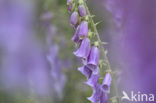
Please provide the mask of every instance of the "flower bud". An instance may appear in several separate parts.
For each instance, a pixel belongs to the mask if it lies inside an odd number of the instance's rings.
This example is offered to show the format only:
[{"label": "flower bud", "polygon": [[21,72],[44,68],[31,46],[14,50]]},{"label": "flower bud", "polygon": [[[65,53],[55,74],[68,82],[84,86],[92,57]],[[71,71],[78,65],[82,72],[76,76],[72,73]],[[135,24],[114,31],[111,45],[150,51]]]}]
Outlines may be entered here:
[{"label": "flower bud", "polygon": [[68,11],[71,12],[72,12],[74,8],[73,9],[73,5],[68,5]]},{"label": "flower bud", "polygon": [[85,21],[89,21],[89,17],[88,14],[85,18]]},{"label": "flower bud", "polygon": [[81,17],[87,16],[86,15],[86,10],[84,6],[85,5],[79,5],[79,13]]},{"label": "flower bud", "polygon": [[88,38],[84,38],[81,43],[80,46],[77,51],[74,52],[74,55],[77,55],[75,56],[85,59],[86,61],[89,55],[90,49],[90,40]]},{"label": "flower bud", "polygon": [[92,38],[92,32],[88,32],[88,37],[91,38]]},{"label": "flower bud", "polygon": [[71,16],[70,18],[70,22],[75,28],[78,24],[78,13],[75,11],[74,11]]},{"label": "flower bud", "polygon": [[99,46],[99,42],[97,41],[93,43],[95,44],[94,45],[97,47]]},{"label": "flower bud", "polygon": [[88,36],[88,22],[84,21],[82,21],[82,23],[80,25],[79,37],[82,38],[84,38]]}]

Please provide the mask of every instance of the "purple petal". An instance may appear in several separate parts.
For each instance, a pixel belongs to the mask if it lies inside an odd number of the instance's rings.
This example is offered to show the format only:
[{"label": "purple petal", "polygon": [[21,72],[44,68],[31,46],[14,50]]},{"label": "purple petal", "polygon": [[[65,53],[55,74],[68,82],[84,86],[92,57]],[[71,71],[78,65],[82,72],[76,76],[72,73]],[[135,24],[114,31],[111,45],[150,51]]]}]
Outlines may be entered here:
[{"label": "purple petal", "polygon": [[82,38],[84,38],[88,36],[88,22],[84,21],[82,21],[82,23],[80,25],[79,37]]},{"label": "purple petal", "polygon": [[89,100],[93,103],[98,103],[98,102],[100,99],[101,94],[101,90],[100,87],[101,87],[99,83],[93,90],[93,92],[92,96],[87,99]]},{"label": "purple petal", "polygon": [[84,38],[86,39],[83,39],[80,46],[77,51],[74,52],[74,56],[75,55],[78,57],[82,58],[87,59],[90,51],[90,40],[88,38]]},{"label": "purple petal", "polygon": [[105,92],[109,93],[112,80],[112,78],[110,74],[111,73],[107,73],[104,78],[102,85],[102,90]]},{"label": "purple petal", "polygon": [[72,40],[74,43],[78,43],[79,41],[80,40],[78,35],[79,31],[79,25],[76,29],[76,31],[72,39]]},{"label": "purple petal", "polygon": [[88,65],[92,65],[96,67],[98,66],[99,62],[99,49],[97,47],[93,46],[90,53],[88,61]]},{"label": "purple petal", "polygon": [[89,64],[85,65],[92,71],[94,72],[95,71],[98,69],[99,71],[99,67],[97,67],[93,65],[87,65]]},{"label": "purple petal", "polygon": [[100,98],[100,103],[107,103],[108,98],[108,94],[107,94],[103,92],[102,91]]},{"label": "purple petal", "polygon": [[85,66],[81,67],[79,67],[78,70],[84,75],[88,78],[89,78],[92,72],[90,69]]},{"label": "purple petal", "polygon": [[76,27],[78,23],[78,14],[75,10],[75,12],[73,12],[70,18],[70,23],[74,26]]},{"label": "purple petal", "polygon": [[86,10],[84,6],[85,5],[80,5],[79,8],[79,13],[81,17],[87,16],[86,15]]},{"label": "purple petal", "polygon": [[97,68],[96,71],[92,72],[91,76],[90,77],[87,82],[84,83],[86,84],[93,88],[97,86],[99,78],[99,70]]}]

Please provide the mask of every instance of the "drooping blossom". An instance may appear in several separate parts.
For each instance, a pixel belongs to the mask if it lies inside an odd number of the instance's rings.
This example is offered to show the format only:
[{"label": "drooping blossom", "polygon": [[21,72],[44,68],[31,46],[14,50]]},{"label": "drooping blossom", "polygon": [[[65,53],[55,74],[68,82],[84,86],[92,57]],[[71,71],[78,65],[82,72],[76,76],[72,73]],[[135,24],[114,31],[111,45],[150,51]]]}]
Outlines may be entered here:
[{"label": "drooping blossom", "polygon": [[88,22],[86,21],[82,21],[80,25],[79,33],[79,37],[82,38],[84,38],[88,36]]},{"label": "drooping blossom", "polygon": [[93,88],[93,93],[91,97],[90,97],[87,99],[93,103],[98,103],[100,99],[101,93],[101,85],[99,84],[98,83],[94,89]]},{"label": "drooping blossom", "polygon": [[106,83],[109,89],[111,84],[111,78],[110,80],[111,76],[108,72],[105,76],[102,84],[100,84],[97,82],[95,86],[91,87],[93,88],[93,92],[92,96],[87,99],[89,100],[93,103],[98,103],[100,100],[100,103],[107,103],[108,98],[108,94],[109,92],[105,90],[102,89],[106,89],[103,87],[106,86]]},{"label": "drooping blossom", "polygon": [[102,90],[107,93],[109,93],[112,80],[112,78],[110,74],[111,73],[107,73],[105,76],[105,77],[102,84]]},{"label": "drooping blossom", "polygon": [[87,64],[89,67],[94,69],[98,66],[99,62],[99,51],[98,47],[94,46],[93,46],[90,52],[90,54],[88,58],[88,63]]},{"label": "drooping blossom", "polygon": [[92,73],[90,77],[85,83],[86,84],[93,88],[95,88],[98,83],[100,75],[99,74],[99,69],[97,68],[96,70],[92,71]]},{"label": "drooping blossom", "polygon": [[86,39],[83,39],[80,45],[80,46],[74,53],[76,56],[84,59],[87,60],[88,56],[89,56],[90,48],[90,40],[88,38],[84,38]]}]

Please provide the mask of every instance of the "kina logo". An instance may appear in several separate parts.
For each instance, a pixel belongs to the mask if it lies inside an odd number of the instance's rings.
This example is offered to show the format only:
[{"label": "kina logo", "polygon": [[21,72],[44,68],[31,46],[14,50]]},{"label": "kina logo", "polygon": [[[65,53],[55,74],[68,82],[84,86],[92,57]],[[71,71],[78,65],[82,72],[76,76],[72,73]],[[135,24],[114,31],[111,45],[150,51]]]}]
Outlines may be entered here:
[{"label": "kina logo", "polygon": [[150,102],[154,102],[155,99],[154,94],[147,94],[139,92],[139,91],[136,93],[133,91],[130,92],[130,95],[127,95],[129,94],[124,91],[122,92],[123,96],[121,98],[122,101],[125,100],[136,102],[144,102],[142,101]]}]

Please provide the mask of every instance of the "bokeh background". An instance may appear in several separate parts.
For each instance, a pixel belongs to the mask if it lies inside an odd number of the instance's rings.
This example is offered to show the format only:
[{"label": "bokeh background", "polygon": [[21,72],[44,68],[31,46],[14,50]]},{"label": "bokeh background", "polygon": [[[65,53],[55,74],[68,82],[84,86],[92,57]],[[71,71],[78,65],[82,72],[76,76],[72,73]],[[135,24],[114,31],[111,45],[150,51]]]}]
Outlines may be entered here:
[{"label": "bokeh background", "polygon": [[[0,0],[0,103],[90,103],[86,98],[92,94],[91,88],[83,84],[85,77],[76,69],[82,65],[79,59],[78,59],[72,54],[75,49],[74,44],[71,39],[74,33],[74,31],[69,22],[70,15],[67,10],[66,0]],[[129,93],[132,91],[146,93],[156,94],[156,17],[156,0],[88,0],[87,3],[91,13],[95,15],[94,20],[97,22],[102,21],[97,27],[102,41],[109,42],[105,47],[108,51],[108,57],[112,68],[116,75],[116,84],[119,90],[119,93],[122,97],[122,91]],[[127,101],[123,101],[124,103],[128,103]]]}]

